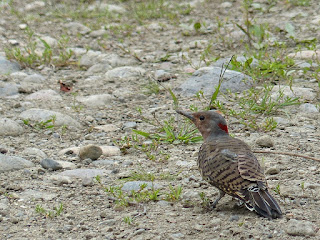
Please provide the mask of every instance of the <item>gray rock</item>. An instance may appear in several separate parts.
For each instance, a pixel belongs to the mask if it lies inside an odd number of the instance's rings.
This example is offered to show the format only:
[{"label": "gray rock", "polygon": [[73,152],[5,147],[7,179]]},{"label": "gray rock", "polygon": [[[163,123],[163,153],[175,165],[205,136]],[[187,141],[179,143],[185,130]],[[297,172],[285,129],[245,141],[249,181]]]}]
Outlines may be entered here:
[{"label": "gray rock", "polygon": [[9,156],[0,154],[0,173],[3,172],[17,170],[25,168],[29,168],[34,167],[34,164],[31,162],[23,158],[13,156]]},{"label": "gray rock", "polygon": [[101,148],[98,146],[91,144],[89,145],[87,145],[80,148],[79,157],[83,160],[88,158],[93,160],[97,160],[102,154],[103,153]]},{"label": "gray rock", "polygon": [[306,104],[301,104],[299,108],[302,112],[309,113],[318,113],[319,111],[315,105],[308,103],[304,103]]},{"label": "gray rock", "polygon": [[49,178],[53,183],[54,184],[60,186],[64,184],[69,184],[73,183],[73,179],[72,181],[71,177],[67,176],[54,175]]},{"label": "gray rock", "polygon": [[41,1],[35,1],[30,3],[26,5],[25,6],[25,10],[28,11],[33,11],[38,10],[44,7],[45,7],[45,2]]},{"label": "gray rock", "polygon": [[109,69],[110,71],[111,67],[108,63],[98,63],[94,65],[93,65],[86,71],[85,75],[87,76],[91,76],[97,74],[105,74]]},{"label": "gray rock", "polygon": [[69,33],[73,35],[76,35],[80,33],[80,34],[84,35],[90,32],[91,30],[91,29],[87,27],[80,23],[76,22],[72,22],[65,24],[65,26],[68,30]]},{"label": "gray rock", "polygon": [[105,75],[108,80],[123,79],[128,79],[141,77],[146,71],[142,68],[140,67],[124,66],[122,67],[118,67],[108,71]]},{"label": "gray rock", "polygon": [[46,158],[47,159],[43,159],[40,163],[40,164],[43,168],[48,169],[57,170],[62,169],[62,166],[57,162],[55,160]]},{"label": "gray rock", "polygon": [[147,184],[147,189],[152,189],[152,186],[154,189],[158,189],[162,187],[161,185],[154,183],[153,183],[149,181],[129,181],[124,184],[122,188],[123,191],[132,191],[132,190],[136,191],[140,190],[140,186],[143,184]]},{"label": "gray rock", "polygon": [[27,189],[20,194],[20,198],[24,200],[43,200],[48,201],[52,200],[57,197],[58,194],[54,193],[52,193],[44,191],[39,191],[31,189]]},{"label": "gray rock", "polygon": [[107,35],[108,32],[104,29],[100,29],[98,30],[93,31],[88,35],[91,37],[95,38],[99,37],[103,37],[103,36]]},{"label": "gray rock", "polygon": [[47,156],[42,150],[35,148],[27,148],[22,151],[22,155],[30,157],[38,158],[43,159],[47,157]]},{"label": "gray rock", "polygon": [[265,136],[260,137],[257,139],[256,140],[256,144],[260,146],[261,147],[273,147],[274,145],[273,141],[271,137],[267,135],[263,135]]},{"label": "gray rock", "polygon": [[69,169],[67,170],[76,169],[77,167],[74,163],[65,161],[62,161],[56,160],[57,163],[61,165],[63,169]]},{"label": "gray rock", "polygon": [[80,97],[80,96],[76,98],[77,100],[78,101],[84,104],[89,107],[104,107],[108,105],[110,105],[110,103],[114,98],[112,95],[108,94],[100,94],[98,95],[93,95],[84,97]]},{"label": "gray rock", "polygon": [[14,72],[10,74],[10,76],[13,80],[21,82],[22,81],[29,75],[23,72]]},{"label": "gray rock", "polygon": [[20,71],[20,67],[21,68],[19,64],[15,62],[12,62],[6,59],[5,57],[1,56],[0,57],[0,75],[10,74],[11,73]]},{"label": "gray rock", "polygon": [[46,79],[42,75],[38,74],[31,74],[33,75],[29,75],[23,79],[23,82],[32,83],[38,83],[42,84],[45,83]]},{"label": "gray rock", "polygon": [[105,174],[105,171],[100,169],[76,169],[72,170],[67,170],[57,175],[64,176],[73,177],[82,179],[87,178],[92,178],[98,176],[98,175],[101,176]]},{"label": "gray rock", "polygon": [[304,220],[302,220],[290,219],[286,225],[286,231],[288,235],[297,236],[315,236],[315,233],[316,235],[315,227],[312,222]]},{"label": "gray rock", "polygon": [[0,97],[4,97],[16,95],[19,93],[19,89],[17,85],[14,83],[4,83],[6,84],[1,84],[0,87]]},{"label": "gray rock", "polygon": [[24,130],[18,123],[13,120],[6,118],[0,118],[0,136],[17,136],[21,135],[24,131]]},{"label": "gray rock", "polygon": [[81,127],[80,123],[79,123],[75,120],[69,116],[61,113],[49,110],[43,109],[38,109],[34,108],[25,111],[20,114],[20,118],[24,119],[28,119],[32,121],[40,122],[44,122],[51,119],[53,118],[51,117],[55,117],[55,120],[54,125],[57,126],[62,126],[66,125],[67,126],[73,126],[78,128]]},{"label": "gray rock", "polygon": [[127,129],[136,128],[137,127],[137,123],[135,122],[127,122],[123,124],[123,129]]},{"label": "gray rock", "polygon": [[174,74],[167,72],[164,70],[157,70],[155,73],[155,79],[160,82],[168,81],[174,78],[176,78],[176,76]]},{"label": "gray rock", "polygon": [[[280,91],[284,93],[283,94],[284,98],[288,97],[292,98],[296,98],[297,97],[306,100],[311,101],[316,98],[316,94],[312,88],[296,87],[289,88],[291,87],[289,86],[283,86],[282,88],[281,86]],[[271,96],[273,99],[277,99],[279,96],[279,89],[278,87],[274,87],[276,88],[273,88],[271,92],[272,92]]]},{"label": "gray rock", "polygon": [[62,98],[56,91],[49,89],[47,90],[41,90],[31,94],[26,97],[26,100],[33,100],[50,101],[61,101],[62,99]]},{"label": "gray rock", "polygon": [[100,63],[99,56],[103,54],[99,51],[94,51],[90,50],[84,54],[83,55],[80,60],[79,63],[80,66],[84,67],[88,67],[88,68],[98,63]]},{"label": "gray rock", "polygon": [[104,132],[113,132],[118,130],[119,129],[116,125],[112,124],[105,124],[107,125],[103,125],[95,126],[94,129],[103,131]]},{"label": "gray rock", "polygon": [[[221,68],[217,67],[203,67],[193,73],[192,77],[190,78],[177,88],[176,89],[180,95],[189,96],[193,96],[202,89],[205,95],[212,95],[218,85],[219,81],[219,77],[221,72]],[[251,86],[251,78],[239,72],[234,71],[230,70],[226,70],[220,89],[220,91],[224,92],[228,89],[233,92],[240,92],[250,88]]]}]

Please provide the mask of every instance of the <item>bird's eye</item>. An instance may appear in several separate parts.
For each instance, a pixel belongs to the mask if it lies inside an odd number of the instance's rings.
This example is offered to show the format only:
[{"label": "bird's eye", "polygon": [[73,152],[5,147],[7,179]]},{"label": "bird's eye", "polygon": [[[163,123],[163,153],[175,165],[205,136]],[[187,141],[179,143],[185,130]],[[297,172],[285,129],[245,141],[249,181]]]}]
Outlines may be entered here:
[{"label": "bird's eye", "polygon": [[205,118],[204,116],[200,116],[199,118],[202,122]]}]

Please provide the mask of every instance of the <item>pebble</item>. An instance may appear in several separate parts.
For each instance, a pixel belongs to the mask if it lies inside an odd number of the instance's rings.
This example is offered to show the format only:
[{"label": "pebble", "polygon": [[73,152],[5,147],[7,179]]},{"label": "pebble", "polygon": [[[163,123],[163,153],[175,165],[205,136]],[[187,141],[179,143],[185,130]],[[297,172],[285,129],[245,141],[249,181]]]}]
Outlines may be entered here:
[{"label": "pebble", "polygon": [[79,123],[68,115],[53,111],[50,110],[33,108],[23,112],[20,114],[20,118],[29,120],[37,122],[44,122],[50,119],[54,116],[55,118],[54,125],[57,126],[73,126],[78,128],[81,127],[80,123]]},{"label": "pebble", "polygon": [[22,152],[21,154],[25,156],[36,158],[38,158],[42,159],[47,157],[47,155],[41,150],[37,148],[32,148],[32,147],[30,148],[25,148]]},{"label": "pebble", "polygon": [[136,191],[140,190],[140,186],[143,184],[147,184],[146,190],[147,189],[152,189],[152,186],[154,189],[158,189],[162,187],[162,186],[156,183],[153,183],[149,181],[130,181],[123,184],[122,189],[124,191],[132,191],[132,190]]},{"label": "pebble", "polygon": [[[284,86],[280,88],[280,89],[283,93],[283,96],[284,98],[288,97],[293,98],[299,97],[299,98],[304,100],[311,101],[316,98],[316,94],[312,88],[294,87],[290,88],[290,86]],[[271,96],[273,99],[277,99],[279,97],[279,88],[276,87],[272,89],[271,94],[272,92]]]},{"label": "pebble", "polygon": [[9,156],[0,154],[0,173],[3,172],[17,170],[25,168],[29,168],[34,167],[34,164],[32,162],[20,157],[13,156]]},{"label": "pebble", "polygon": [[[191,78],[190,78],[179,86],[176,90],[180,95],[189,96],[193,96],[201,90],[204,92],[204,95],[212,95],[216,88],[219,82],[219,77],[222,69],[219,67],[203,67],[194,72]],[[240,92],[250,88],[251,86],[251,78],[239,72],[234,71],[230,70],[226,70],[224,76],[224,80],[221,85],[220,90],[225,93],[228,88],[232,92]],[[246,83],[244,83],[243,79],[247,79]]]},{"label": "pebble", "polygon": [[117,161],[113,160],[98,160],[91,163],[95,166],[108,166],[117,165],[118,163]]},{"label": "pebble", "polygon": [[103,153],[101,148],[98,146],[91,144],[89,145],[87,145],[80,148],[79,155],[80,159],[83,160],[88,158],[92,160],[97,160],[102,154]]},{"label": "pebble", "polygon": [[24,129],[16,122],[13,120],[6,118],[0,118],[0,136],[18,136],[24,133]]},{"label": "pebble", "polygon": [[95,126],[94,129],[103,131],[104,132],[113,132],[118,130],[119,129],[116,125],[112,124],[105,124],[107,125],[103,125]]},{"label": "pebble", "polygon": [[93,178],[99,175],[100,176],[101,176],[105,175],[105,171],[100,169],[76,169],[72,170],[67,170],[63,172],[58,174],[58,175],[63,176],[73,177],[82,179],[87,178]]},{"label": "pebble", "polygon": [[72,181],[71,177],[67,176],[53,175],[52,177],[51,175],[49,179],[53,182],[53,184],[60,186],[64,184],[69,184],[73,183],[73,179]]},{"label": "pebble", "polygon": [[69,147],[71,148],[67,148],[63,149],[60,151],[58,153],[59,156],[66,155],[79,155],[80,147]]},{"label": "pebble", "polygon": [[174,74],[167,72],[164,70],[157,70],[155,73],[155,79],[160,82],[163,82],[168,81],[174,78],[177,78]]},{"label": "pebble", "polygon": [[62,101],[62,97],[55,91],[50,89],[48,90],[41,90],[31,94],[26,97],[26,100],[33,100],[50,101]]},{"label": "pebble", "polygon": [[28,189],[20,193],[20,199],[25,200],[23,201],[34,200],[39,200],[50,201],[54,199],[58,196],[58,194],[49,192],[43,190],[39,191],[31,189]]},{"label": "pebble", "polygon": [[303,50],[305,51],[300,51],[296,53],[292,53],[288,54],[288,57],[298,59],[311,60],[309,59],[314,60],[320,60],[320,50],[315,50],[317,51],[311,50]]},{"label": "pebble", "polygon": [[135,129],[137,127],[137,123],[135,122],[127,122],[123,124],[123,129],[133,129],[131,128]]},{"label": "pebble", "polygon": [[104,107],[110,104],[110,101],[114,99],[114,98],[112,95],[108,94],[100,94],[98,95],[82,96],[77,97],[76,100],[84,104],[89,107]]},{"label": "pebble", "polygon": [[108,63],[98,63],[93,65],[86,71],[85,76],[91,76],[97,74],[105,74],[109,69],[110,71],[111,67]]},{"label": "pebble", "polygon": [[301,112],[310,113],[318,113],[319,111],[315,105],[314,104],[306,103],[305,104],[301,104],[299,107],[299,110],[303,111]]},{"label": "pebble", "polygon": [[232,7],[232,3],[230,2],[224,2],[220,4],[221,8],[231,8]]},{"label": "pebble", "polygon": [[74,163],[66,161],[64,161],[56,160],[56,162],[62,166],[62,169],[68,169],[66,170],[76,169],[77,167]]},{"label": "pebble", "polygon": [[146,70],[140,67],[124,66],[122,67],[118,67],[108,71],[105,75],[108,80],[113,80],[113,81],[117,79],[129,79],[133,78],[135,79],[140,77],[145,74]]},{"label": "pebble", "polygon": [[9,83],[1,84],[1,81],[0,84],[0,97],[5,97],[17,95],[19,93],[19,89],[17,85],[14,83]]},{"label": "pebble", "polygon": [[286,231],[288,235],[297,236],[315,236],[315,233],[316,235],[315,227],[312,222],[304,220],[302,220],[290,219],[286,225]]},{"label": "pebble", "polygon": [[62,167],[59,163],[54,160],[48,158],[44,158],[46,159],[41,160],[40,164],[43,168],[47,169],[51,169],[55,171],[56,170],[62,169]]},{"label": "pebble", "polygon": [[44,7],[45,7],[45,2],[41,1],[35,1],[26,5],[25,6],[25,10],[28,11],[33,11],[38,10]]},{"label": "pebble", "polygon": [[265,136],[262,136],[257,139],[256,140],[256,144],[261,147],[267,147],[269,148],[274,146],[274,145],[273,141],[271,137],[267,135],[263,135]]},{"label": "pebble", "polygon": [[113,146],[100,146],[100,147],[102,150],[102,154],[107,157],[114,156],[119,156],[121,155],[121,151],[119,147]]},{"label": "pebble", "polygon": [[66,23],[64,26],[68,31],[71,35],[76,35],[80,33],[80,34],[84,35],[90,32],[91,30],[91,29],[80,23],[76,22],[69,22],[71,23]]}]

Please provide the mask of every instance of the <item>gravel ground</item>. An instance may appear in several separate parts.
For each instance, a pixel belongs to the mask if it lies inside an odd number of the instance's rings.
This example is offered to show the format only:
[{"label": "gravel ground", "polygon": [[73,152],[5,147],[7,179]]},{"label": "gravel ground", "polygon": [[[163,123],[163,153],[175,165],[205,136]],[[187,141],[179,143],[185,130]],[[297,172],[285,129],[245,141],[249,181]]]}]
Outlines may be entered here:
[{"label": "gravel ground", "polygon": [[[320,163],[314,160],[279,154],[256,153],[264,168],[270,190],[283,210],[283,218],[269,221],[240,206],[230,197],[223,198],[214,210],[207,209],[201,196],[214,200],[219,192],[202,180],[196,165],[197,153],[201,143],[153,142],[140,136],[134,139],[133,129],[148,132],[159,132],[159,127],[171,118],[173,127],[184,120],[175,113],[172,97],[166,89],[172,89],[179,101],[179,108],[204,108],[210,102],[189,94],[180,87],[190,78],[201,78],[207,67],[218,67],[233,55],[244,56],[252,50],[258,52],[261,45],[257,44],[257,35],[253,36],[253,46],[246,48],[248,41],[246,34],[236,25],[245,26],[246,13],[243,1],[224,2],[219,0],[168,1],[150,15],[147,7],[155,6],[155,1],[13,1],[5,0],[0,2],[0,231],[1,239],[279,239],[320,239],[319,231]],[[274,1],[258,0],[250,6],[247,13],[253,25],[267,24],[263,43],[271,44],[270,51],[264,52],[266,59],[276,48],[272,43],[287,44],[279,53],[296,60],[292,80],[293,92],[289,87],[285,94],[298,96],[301,104],[280,109],[271,115],[278,124],[274,130],[267,132],[249,127],[233,116],[226,116],[230,133],[246,142],[255,150],[289,152],[319,158],[320,125],[319,104],[319,56],[314,54],[319,47],[320,6],[318,1]],[[35,52],[42,54],[45,50],[40,38],[50,45],[54,56],[50,62],[41,60],[32,64],[7,62],[5,51],[16,47],[22,49],[28,45],[28,28],[34,32],[29,42],[36,43]],[[159,191],[157,200],[139,201],[132,199],[134,194],[153,193]],[[241,109],[238,103],[219,96],[227,107]],[[61,60],[70,49],[74,53],[68,61]],[[246,86],[231,83],[236,93]],[[266,116],[259,114],[256,119],[258,124],[262,124]],[[271,84],[289,85],[283,79],[278,79]],[[146,189],[139,187],[144,182]],[[256,89],[264,84],[260,81]],[[158,128],[149,123],[154,122]]]}]

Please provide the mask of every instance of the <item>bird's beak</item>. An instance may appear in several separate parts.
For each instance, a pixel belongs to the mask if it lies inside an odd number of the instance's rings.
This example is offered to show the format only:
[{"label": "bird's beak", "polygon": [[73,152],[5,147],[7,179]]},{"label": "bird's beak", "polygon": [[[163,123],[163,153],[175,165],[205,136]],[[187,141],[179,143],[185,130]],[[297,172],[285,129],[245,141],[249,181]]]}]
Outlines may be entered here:
[{"label": "bird's beak", "polygon": [[196,120],[195,119],[192,113],[180,110],[176,110],[176,112],[188,118],[192,121]]}]

